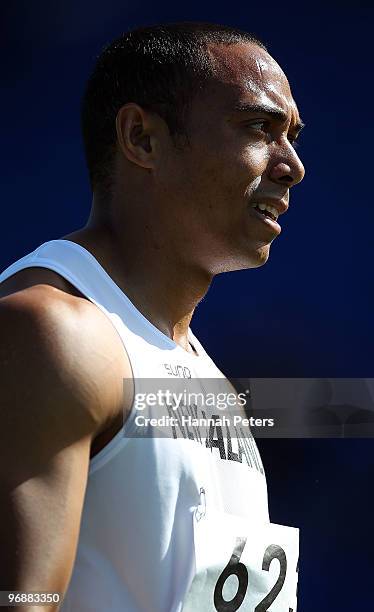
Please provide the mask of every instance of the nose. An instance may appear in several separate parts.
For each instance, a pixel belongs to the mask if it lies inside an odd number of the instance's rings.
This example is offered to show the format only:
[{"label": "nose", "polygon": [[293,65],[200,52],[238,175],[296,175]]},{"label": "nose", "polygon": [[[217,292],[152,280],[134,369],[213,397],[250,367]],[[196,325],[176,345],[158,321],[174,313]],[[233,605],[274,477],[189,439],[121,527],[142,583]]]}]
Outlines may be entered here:
[{"label": "nose", "polygon": [[294,148],[288,140],[287,143],[285,143],[274,152],[274,156],[271,160],[271,163],[269,175],[271,180],[279,184],[287,185],[289,187],[301,182],[305,174],[305,170],[303,165]]}]

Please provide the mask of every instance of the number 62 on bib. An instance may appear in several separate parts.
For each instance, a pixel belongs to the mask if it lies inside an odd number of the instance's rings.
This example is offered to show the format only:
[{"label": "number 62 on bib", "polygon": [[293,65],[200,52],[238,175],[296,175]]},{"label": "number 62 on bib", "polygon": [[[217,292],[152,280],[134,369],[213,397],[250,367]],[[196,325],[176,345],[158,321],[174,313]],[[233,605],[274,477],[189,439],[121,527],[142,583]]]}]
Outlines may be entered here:
[{"label": "number 62 on bib", "polygon": [[187,594],[182,608],[182,612],[271,612],[296,612],[297,571],[299,548],[299,529],[270,523],[262,524],[249,524],[242,518],[224,514],[212,513],[198,520],[194,517],[194,537],[196,573]]}]

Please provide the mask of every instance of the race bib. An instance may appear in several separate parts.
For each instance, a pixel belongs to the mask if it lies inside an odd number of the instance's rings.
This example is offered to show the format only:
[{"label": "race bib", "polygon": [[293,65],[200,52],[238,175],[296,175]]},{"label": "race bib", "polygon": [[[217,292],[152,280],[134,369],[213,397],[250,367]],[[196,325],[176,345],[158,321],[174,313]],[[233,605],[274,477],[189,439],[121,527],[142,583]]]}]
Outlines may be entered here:
[{"label": "race bib", "polygon": [[194,516],[194,533],[196,573],[182,607],[183,612],[272,612],[296,612],[296,598],[299,542],[299,529],[270,523],[264,524],[249,524],[243,519],[232,515],[197,511]]}]

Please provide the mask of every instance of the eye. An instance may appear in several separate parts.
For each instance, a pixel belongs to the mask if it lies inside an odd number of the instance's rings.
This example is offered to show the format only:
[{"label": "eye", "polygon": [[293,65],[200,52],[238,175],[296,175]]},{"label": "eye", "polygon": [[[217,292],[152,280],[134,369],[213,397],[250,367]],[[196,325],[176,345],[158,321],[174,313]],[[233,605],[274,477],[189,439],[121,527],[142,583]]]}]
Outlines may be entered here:
[{"label": "eye", "polygon": [[246,122],[245,125],[249,132],[253,134],[253,138],[257,140],[261,140],[263,142],[268,142],[272,141],[270,121],[263,119],[259,119],[257,120],[253,120],[250,122]]},{"label": "eye", "polygon": [[248,126],[249,127],[254,129],[258,131],[264,131],[264,132],[268,131],[269,123],[268,121],[264,120],[256,120],[258,121],[253,121],[247,124]]}]

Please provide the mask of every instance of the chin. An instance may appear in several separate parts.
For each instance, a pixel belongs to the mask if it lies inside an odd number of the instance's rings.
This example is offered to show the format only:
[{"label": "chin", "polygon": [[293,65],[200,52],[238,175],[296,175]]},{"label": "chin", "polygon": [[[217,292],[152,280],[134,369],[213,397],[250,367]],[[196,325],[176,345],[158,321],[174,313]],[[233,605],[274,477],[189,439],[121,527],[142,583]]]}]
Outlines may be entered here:
[{"label": "chin", "polygon": [[263,266],[268,260],[270,252],[270,245],[266,245],[244,256],[242,254],[230,257],[225,260],[220,262],[211,272],[215,274],[234,271],[257,268]]},{"label": "chin", "polygon": [[266,245],[268,246],[263,247],[256,252],[256,257],[254,257],[254,265],[250,267],[259,267],[263,265],[268,261],[270,254],[270,245]]},{"label": "chin", "polygon": [[257,268],[263,266],[268,261],[270,254],[270,245],[268,244],[257,249],[244,259],[242,259],[242,264],[239,269],[246,269]]}]

